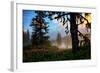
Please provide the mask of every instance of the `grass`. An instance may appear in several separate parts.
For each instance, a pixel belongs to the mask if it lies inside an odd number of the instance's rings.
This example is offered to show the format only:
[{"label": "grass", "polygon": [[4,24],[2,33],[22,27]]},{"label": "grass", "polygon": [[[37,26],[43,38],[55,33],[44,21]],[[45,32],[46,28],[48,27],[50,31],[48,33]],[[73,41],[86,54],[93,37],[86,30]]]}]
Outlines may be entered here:
[{"label": "grass", "polygon": [[71,60],[80,60],[87,59],[91,59],[91,52],[90,47],[86,46],[87,47],[83,46],[85,47],[80,47],[80,51],[76,53],[73,54],[72,51],[72,49],[63,50],[59,50],[55,47],[52,47],[52,49],[32,49],[23,51],[23,62],[33,62],[48,61],[56,61]]}]

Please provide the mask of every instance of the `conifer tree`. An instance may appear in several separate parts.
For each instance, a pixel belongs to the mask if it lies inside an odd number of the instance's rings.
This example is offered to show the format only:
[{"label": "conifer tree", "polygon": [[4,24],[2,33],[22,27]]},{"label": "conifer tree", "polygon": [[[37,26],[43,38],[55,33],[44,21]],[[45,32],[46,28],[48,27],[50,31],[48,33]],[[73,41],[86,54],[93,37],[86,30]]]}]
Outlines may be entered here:
[{"label": "conifer tree", "polygon": [[48,28],[47,23],[44,18],[45,18],[45,16],[43,11],[36,11],[34,12],[38,15],[36,17],[32,19],[31,28],[32,26],[32,38],[31,36],[32,40],[32,45],[37,46],[37,48],[43,48],[43,47],[48,41],[49,36],[47,35],[48,31]]},{"label": "conifer tree", "polygon": [[62,40],[61,39],[61,34],[59,32],[57,35],[57,44],[60,45],[61,45]]}]

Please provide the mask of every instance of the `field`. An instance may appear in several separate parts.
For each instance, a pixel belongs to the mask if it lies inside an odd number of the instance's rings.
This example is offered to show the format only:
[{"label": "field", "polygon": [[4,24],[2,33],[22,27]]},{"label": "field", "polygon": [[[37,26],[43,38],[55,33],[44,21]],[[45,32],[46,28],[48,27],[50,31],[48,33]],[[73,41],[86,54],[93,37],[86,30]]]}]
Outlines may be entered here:
[{"label": "field", "polygon": [[57,61],[72,60],[78,60],[91,59],[91,52],[90,54],[91,50],[88,48],[90,47],[80,47],[80,51],[77,53],[72,53],[72,49],[59,50],[57,49],[52,50],[50,49],[51,50],[47,49],[49,50],[43,49],[33,49],[27,50],[27,49],[23,51],[23,62],[33,62],[48,61]]}]

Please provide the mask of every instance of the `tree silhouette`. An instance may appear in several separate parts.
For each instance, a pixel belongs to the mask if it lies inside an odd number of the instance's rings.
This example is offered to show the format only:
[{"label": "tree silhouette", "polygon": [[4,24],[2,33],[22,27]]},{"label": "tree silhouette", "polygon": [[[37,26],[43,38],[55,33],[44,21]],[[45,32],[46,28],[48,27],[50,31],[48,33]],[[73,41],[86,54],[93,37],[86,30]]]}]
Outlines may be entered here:
[{"label": "tree silhouette", "polygon": [[27,41],[31,40],[30,39],[30,34],[28,29],[27,31]]},{"label": "tree silhouette", "polygon": [[78,52],[80,50],[78,46],[79,42],[78,37],[78,25],[76,23],[76,19],[77,13],[70,13],[70,31],[72,39],[72,44],[73,52]]},{"label": "tree silhouette", "polygon": [[57,35],[57,44],[60,45],[61,45],[61,34],[59,32]]},{"label": "tree silhouette", "polygon": [[28,46],[30,43],[30,37],[29,30],[25,31],[24,29],[23,32],[23,44],[24,46]]},{"label": "tree silhouette", "polygon": [[43,48],[43,47],[45,44],[46,42],[47,44],[49,36],[47,35],[48,31],[48,28],[47,23],[44,18],[45,18],[45,16],[43,11],[36,11],[34,12],[38,15],[36,17],[32,19],[32,22],[30,26],[32,27],[32,46],[33,44],[36,48],[37,45],[37,48]]},{"label": "tree silhouette", "polygon": [[[79,43],[78,36],[79,36],[83,37],[85,42],[89,41],[87,42],[91,41],[90,40],[78,30],[78,25],[82,24],[86,21],[85,25],[86,25],[87,28],[91,28],[91,24],[86,18],[82,16],[82,13],[78,13],[66,12],[48,12],[48,16],[51,20],[56,19],[58,19],[56,20],[61,22],[63,26],[67,26],[65,28],[66,30],[65,31],[67,35],[69,32],[68,26],[69,24],[68,23],[70,22],[70,30],[72,41],[72,49],[73,53],[75,53],[79,51],[80,50],[79,47]],[[91,13],[85,13],[85,17],[86,16]],[[54,16],[55,14],[56,16],[52,18],[52,16]]]}]

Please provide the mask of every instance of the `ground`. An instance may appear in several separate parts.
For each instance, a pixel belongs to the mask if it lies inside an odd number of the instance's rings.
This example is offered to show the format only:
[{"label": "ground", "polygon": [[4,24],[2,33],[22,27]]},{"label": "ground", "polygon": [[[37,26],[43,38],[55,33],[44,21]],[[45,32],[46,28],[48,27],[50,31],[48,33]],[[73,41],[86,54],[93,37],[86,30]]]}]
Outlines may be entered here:
[{"label": "ground", "polygon": [[81,60],[87,59],[91,59],[91,51],[89,47],[80,47],[80,51],[75,54],[72,53],[72,49],[59,50],[57,49],[53,50],[43,49],[27,49],[23,51],[23,62],[33,62],[48,61],[56,61],[71,60],[79,60],[83,59]]}]

